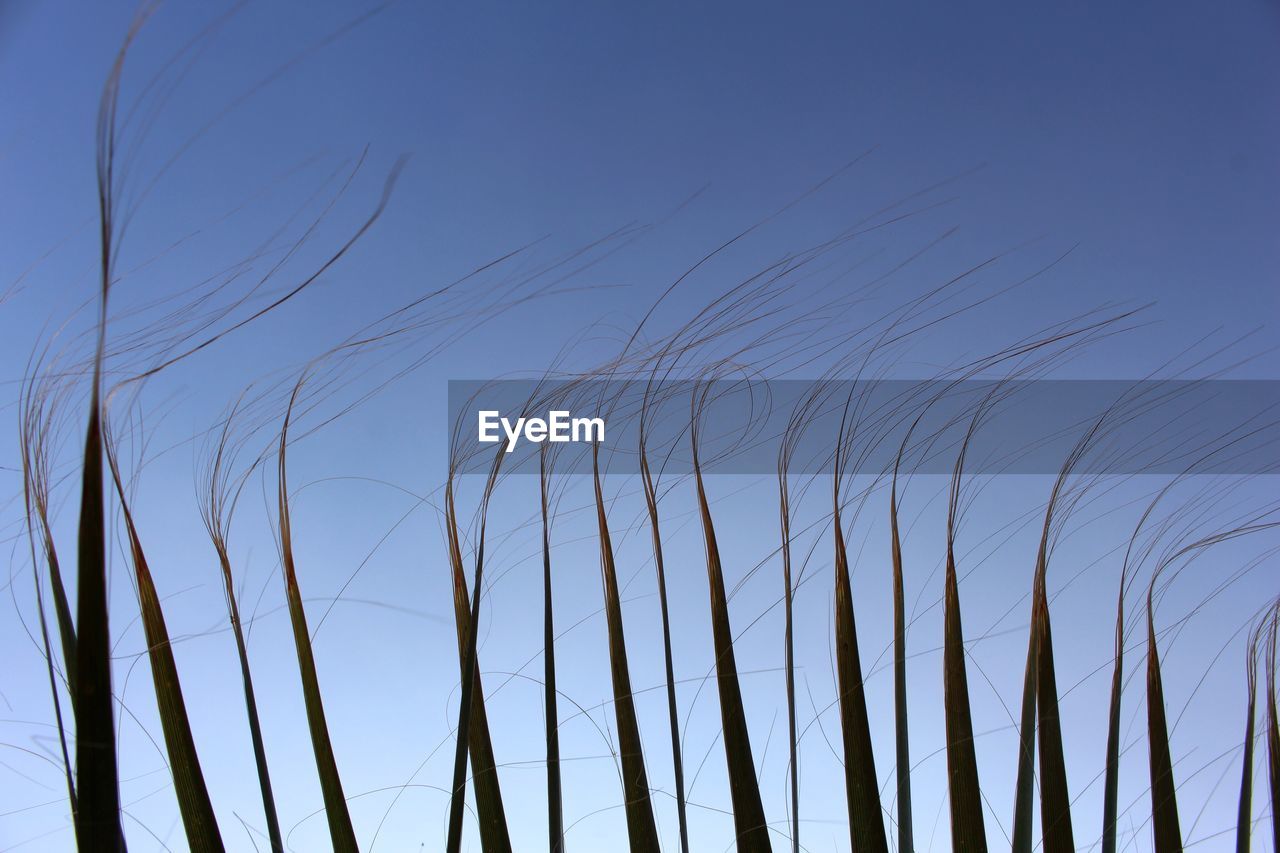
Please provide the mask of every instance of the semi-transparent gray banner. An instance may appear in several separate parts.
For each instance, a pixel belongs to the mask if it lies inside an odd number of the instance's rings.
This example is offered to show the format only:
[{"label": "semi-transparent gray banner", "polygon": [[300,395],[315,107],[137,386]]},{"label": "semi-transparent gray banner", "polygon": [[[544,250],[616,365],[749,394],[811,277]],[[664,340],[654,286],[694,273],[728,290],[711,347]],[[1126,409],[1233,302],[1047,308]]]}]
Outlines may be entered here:
[{"label": "semi-transparent gray banner", "polygon": [[951,474],[967,438],[963,471],[972,474],[1056,474],[1068,463],[1076,474],[1267,474],[1280,472],[1280,380],[969,380],[713,381],[530,380],[450,381],[448,391],[449,453],[458,474],[488,473],[500,454],[501,473],[537,474],[544,463],[553,474],[589,474],[596,459],[603,473],[632,474],[640,472],[642,444],[652,473],[691,474],[695,449],[704,472],[722,474],[831,473],[838,463],[845,474],[885,474],[898,465],[903,473]]}]

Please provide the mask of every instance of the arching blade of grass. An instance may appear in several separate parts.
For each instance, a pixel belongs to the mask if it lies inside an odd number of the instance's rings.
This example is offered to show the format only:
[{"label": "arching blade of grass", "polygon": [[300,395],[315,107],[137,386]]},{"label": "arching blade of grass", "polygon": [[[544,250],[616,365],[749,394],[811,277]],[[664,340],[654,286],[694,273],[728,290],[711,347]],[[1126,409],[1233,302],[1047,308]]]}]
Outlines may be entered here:
[{"label": "arching blade of grass", "polygon": [[74,688],[76,681],[76,633],[50,521],[48,502],[50,477],[48,451],[44,444],[52,424],[40,420],[40,402],[32,397],[24,400],[21,426],[21,447],[24,482],[24,499],[29,535],[33,544],[38,541],[47,568],[67,683],[72,689],[70,695],[73,706],[75,701]]},{"label": "arching blade of grass", "polygon": [[176,795],[189,847],[195,853],[217,853],[224,848],[197,754],[171,644],[158,593],[141,544],[109,435],[105,442],[107,457],[125,525],[136,581],[139,602],[159,714]]},{"label": "arching blade of grass", "polygon": [[617,725],[630,849],[635,853],[660,850],[643,755],[643,749],[634,708],[613,549],[606,516],[599,467],[599,448],[597,444],[593,449],[593,474],[612,681]]},{"label": "arching blade of grass", "polygon": [[837,494],[837,504],[833,515],[835,586],[835,617],[836,661],[840,699],[846,790],[849,813],[852,850],[885,853],[888,849],[882,818],[872,744],[857,640],[848,561]]},{"label": "arching blade of grass", "polygon": [[1035,760],[1035,739],[1041,623],[1038,617],[1040,606],[1041,572],[1044,556],[1042,543],[1041,555],[1038,559],[1033,596],[1033,613],[1025,671],[1019,728],[1019,748],[1015,786],[1015,801],[1011,850],[1015,853],[1030,853],[1033,849],[1033,807],[1035,788],[1034,768]]},{"label": "arching blade of grass", "polygon": [[547,451],[549,445],[543,444],[540,453],[540,503],[542,527],[542,544],[544,579],[544,672],[549,849],[553,853],[563,853],[564,847],[563,808],[560,763],[555,655],[554,642],[555,638],[550,547],[550,518],[549,511]]},{"label": "arching blade of grass", "polygon": [[1071,803],[1067,781],[1053,653],[1053,645],[1047,594],[1042,591],[1040,596],[1039,627],[1038,695],[1042,840],[1045,853],[1074,853],[1075,849],[1071,814]]},{"label": "arching blade of grass", "polygon": [[1043,847],[1047,853],[1070,853],[1075,850],[1060,721],[1049,609],[1045,578],[1050,517],[1052,510],[1052,500],[1038,554],[1033,593],[1032,618],[1020,725],[1018,773],[1015,784],[1016,789],[1013,850],[1028,853],[1033,849],[1032,828],[1032,805],[1035,787],[1034,762],[1035,736],[1039,735],[1041,819]]},{"label": "arching blade of grass", "polygon": [[1276,658],[1277,646],[1277,620],[1280,620],[1280,606],[1278,606],[1270,627],[1270,642],[1266,660],[1267,682],[1267,745],[1273,839],[1274,850],[1280,850],[1280,779],[1280,716],[1277,712]]},{"label": "arching blade of grass", "polygon": [[678,718],[665,567],[657,505],[657,491],[648,461],[647,450],[644,443],[642,421],[640,447],[640,464],[643,486],[650,523],[651,538],[657,576],[664,648],[664,659],[667,689],[668,708],[680,843],[682,853],[689,853],[687,814],[683,765]]},{"label": "arching blade of grass", "polygon": [[465,576],[451,482],[446,491],[446,522],[452,577],[456,630],[458,638],[460,667],[465,667],[467,659],[471,659],[471,680],[470,712],[465,737],[473,769],[472,783],[476,793],[476,811],[478,816],[482,848],[487,853],[501,853],[512,850],[510,841],[485,706],[483,688],[477,654],[468,655],[468,641],[473,631],[472,618],[473,601]]},{"label": "arching blade of grass", "polygon": [[136,19],[117,54],[105,84],[97,118],[97,183],[100,287],[95,348],[84,449],[79,518],[75,680],[73,688],[76,729],[76,785],[77,789],[76,836],[81,849],[113,853],[125,850],[120,808],[117,755],[114,729],[108,605],[101,396],[107,310],[114,265],[116,179],[114,169],[117,106],[120,81],[128,48],[143,21]]},{"label": "arching blade of grass", "polygon": [[1119,767],[1121,702],[1123,685],[1124,649],[1124,596],[1125,584],[1122,578],[1118,600],[1114,644],[1114,658],[1108,706],[1108,733],[1105,757],[1104,773],[1102,853],[1116,853],[1116,830],[1118,799],[1118,771]]},{"label": "arching blade of grass", "polygon": [[207,488],[202,495],[201,516],[218,559],[229,619],[240,665],[245,705],[268,836],[272,853],[283,853],[284,847],[266,755],[244,631],[240,614],[228,545],[230,522],[248,472],[232,485],[229,475],[231,432],[240,405],[238,401],[224,422],[209,466]]},{"label": "arching blade of grass", "polygon": [[255,758],[255,762],[269,839],[273,853],[283,853],[284,848],[267,761],[244,635],[235,593],[229,557],[225,547],[219,543],[217,549],[220,566],[223,574],[232,628],[240,664],[246,711]]},{"label": "arching blade of grass", "polygon": [[1152,600],[1149,592],[1147,602],[1147,665],[1146,669],[1149,753],[1153,832],[1156,853],[1179,853],[1183,850],[1177,804],[1158,650],[1155,633]]},{"label": "arching blade of grass", "polygon": [[455,441],[446,484],[446,524],[454,584],[454,593],[458,632],[461,681],[451,795],[446,842],[446,853],[457,853],[461,850],[468,756],[476,732],[484,735],[476,752],[476,771],[473,781],[477,798],[477,811],[481,818],[481,840],[485,850],[506,853],[511,850],[488,733],[478,661],[478,639],[481,597],[484,588],[485,536],[488,509],[509,444],[504,443],[494,458],[485,487],[478,518],[479,524],[475,548],[474,586],[468,604],[466,579],[462,570],[461,537],[457,522],[454,483],[461,457],[456,455],[457,446]]},{"label": "arching blade of grass", "polygon": [[987,849],[982,802],[969,697],[957,573],[954,556],[954,536],[959,508],[960,482],[966,450],[980,420],[976,415],[960,451],[951,480],[947,527],[944,609],[944,706],[947,748],[948,785],[953,850],[957,853],[984,853]]},{"label": "arching blade of grass", "polygon": [[1243,747],[1241,781],[1238,805],[1236,844],[1236,853],[1249,853],[1251,847],[1252,825],[1252,797],[1257,688],[1257,674],[1258,656],[1261,625],[1251,635],[1247,656],[1246,682],[1247,688],[1247,700],[1246,723]]},{"label": "arching blade of grass", "polygon": [[1280,523],[1269,518],[1275,510],[1268,510],[1242,523],[1171,549],[1157,564],[1148,584],[1146,599],[1147,661],[1146,673],[1151,802],[1153,834],[1157,853],[1181,853],[1183,846],[1180,826],[1158,647],[1154,623],[1155,593],[1162,574],[1167,568],[1188,555],[1197,554],[1215,545],[1259,532],[1275,529]]},{"label": "arching blade of grass", "polygon": [[329,735],[304,606],[297,578],[292,546],[287,482],[286,454],[288,431],[294,403],[302,383],[301,379],[296,386],[287,409],[278,447],[278,519],[280,546],[288,607],[298,661],[310,734],[334,853],[358,853],[358,848]]},{"label": "arching blade of grass", "polygon": [[944,608],[944,706],[947,736],[947,756],[953,851],[960,853],[983,853],[987,849],[968,691],[957,577],[952,548],[948,546]]},{"label": "arching blade of grass", "polygon": [[[48,498],[51,480],[48,441],[53,428],[51,413],[47,407],[53,404],[44,397],[42,383],[30,379],[23,385],[20,422],[21,469],[23,478],[23,499],[42,648],[44,656],[69,802],[73,819],[79,808],[67,731],[49,629],[40,568],[42,554],[54,600],[54,608],[60,636],[65,680],[73,711],[75,702],[75,628],[67,598],[49,518]],[[28,365],[28,376],[32,375],[32,367]]]},{"label": "arching blade of grass", "polygon": [[697,429],[693,433],[694,452],[693,461],[698,503],[703,528],[707,565],[718,690],[738,851],[771,851],[771,845],[754,767],[744,707],[741,696],[725,587],[714,527],[697,452]]},{"label": "arching blade of grass", "polygon": [[78,801],[72,763],[68,746],[67,730],[59,696],[58,680],[53,661],[53,653],[50,638],[41,581],[37,567],[39,563],[33,562],[33,577],[35,590],[42,649],[50,690],[62,762],[62,768],[68,796],[68,801],[73,819],[78,810]]},{"label": "arching blade of grass", "polygon": [[779,489],[781,548],[784,588],[784,659],[788,721],[788,753],[791,820],[791,853],[800,853],[799,816],[799,794],[797,709],[795,685],[793,614],[793,596],[794,592],[792,566],[790,497],[788,484],[787,457],[780,455],[779,472]]},{"label": "arching blade of grass", "polygon": [[906,673],[906,651],[905,640],[906,626],[904,585],[896,484],[897,468],[890,496],[890,517],[894,626],[894,672],[898,845],[899,853],[914,853],[912,821],[909,736]]},{"label": "arching blade of grass", "polygon": [[123,850],[113,711],[106,581],[105,529],[99,400],[96,388],[91,396],[91,408],[86,437],[79,528],[76,683],[75,687],[76,753],[76,779],[78,795],[77,838],[88,849],[106,852]]},{"label": "arching blade of grass", "polygon": [[[65,670],[68,682],[73,685],[76,683],[76,636],[58,558],[46,520],[44,523],[45,550],[54,604],[54,609],[63,651]],[[74,707],[75,696],[72,692],[71,700]]]},{"label": "arching blade of grass", "polygon": [[1080,497],[1067,498],[1068,477],[1099,435],[1107,416],[1105,412],[1080,439],[1067,457],[1056,478],[1046,508],[1037,553],[1032,589],[1032,609],[1019,732],[1019,747],[1012,848],[1015,853],[1032,853],[1032,802],[1034,798],[1034,752],[1038,710],[1041,771],[1041,807],[1043,844],[1047,853],[1070,853],[1074,847],[1054,665],[1047,586],[1047,576],[1051,544],[1060,503],[1067,502],[1067,511]]}]

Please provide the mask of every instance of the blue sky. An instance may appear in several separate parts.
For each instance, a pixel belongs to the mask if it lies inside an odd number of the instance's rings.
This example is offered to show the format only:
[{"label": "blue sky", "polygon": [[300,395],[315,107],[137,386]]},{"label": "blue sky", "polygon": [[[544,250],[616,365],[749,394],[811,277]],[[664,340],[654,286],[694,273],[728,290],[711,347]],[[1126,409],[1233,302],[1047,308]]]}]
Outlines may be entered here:
[{"label": "blue sky", "polygon": [[[278,285],[313,267],[369,214],[397,157],[412,155],[385,216],[350,255],[296,302],[152,382],[142,400],[153,439],[137,495],[140,522],[166,603],[202,754],[228,845],[243,850],[261,819],[216,570],[191,497],[201,446],[192,441],[250,381],[284,375],[382,313],[522,246],[528,250],[483,280],[492,285],[634,223],[650,229],[569,282],[575,289],[504,311],[344,418],[298,444],[291,459],[303,588],[322,612],[357,569],[315,642],[339,759],[366,847],[399,784],[445,785],[457,672],[442,539],[435,511],[415,504],[403,491],[436,497],[445,471],[445,383],[543,370],[570,339],[586,334],[568,366],[585,369],[612,352],[663,289],[700,256],[860,157],[858,162],[671,294],[654,324],[668,331],[742,276],[902,199],[916,216],[860,240],[834,259],[872,274],[887,270],[953,227],[956,234],[893,281],[889,303],[1005,251],[978,286],[996,290],[1071,252],[1031,284],[914,342],[894,369],[915,378],[1102,303],[1150,307],[1143,326],[1072,359],[1065,376],[1133,379],[1210,333],[1213,347],[1248,335],[1236,375],[1275,380],[1280,159],[1280,13],[1273,4],[1082,3],[1051,9],[1004,4],[645,4],[249,4],[228,17],[173,67],[165,61],[230,7],[172,2],[154,12],[129,57],[122,94],[128,199],[140,201],[122,250],[115,308],[125,314],[226,268],[276,232],[296,236],[366,150],[364,165]],[[0,349],[4,414],[16,423],[17,382],[32,348],[66,321],[65,340],[86,325],[94,287],[93,129],[101,85],[134,11],[128,4],[15,4],[0,7],[0,188]],[[1013,742],[1003,707],[1018,701],[1032,530],[983,557],[986,536],[1032,514],[1048,485],[1034,478],[994,482],[973,506],[965,624],[993,635],[973,648],[975,705],[993,844],[1009,821]],[[562,687],[593,713],[565,724],[571,848],[603,849],[622,827],[609,730],[598,569],[588,516],[564,517],[559,607],[566,628]],[[1072,684],[1069,771],[1082,802],[1076,840],[1093,843],[1096,826],[1107,634],[1118,569],[1114,552],[1136,520],[1129,500],[1155,487],[1139,481],[1116,492],[1116,508],[1064,547],[1065,570],[1056,633],[1082,637],[1060,659],[1059,685]],[[1259,601],[1276,592],[1262,567],[1217,598],[1176,639],[1169,691],[1193,700],[1174,747],[1192,773],[1187,796],[1211,803],[1189,837],[1209,837],[1233,819],[1231,756],[1243,713],[1241,655],[1232,645],[1197,692],[1195,682]],[[262,490],[254,479],[238,519],[234,547],[259,619],[250,644],[284,819],[294,850],[325,849],[319,806]],[[700,543],[687,488],[671,496],[672,548],[689,556],[673,591],[689,764],[708,756],[696,787],[695,850],[728,846],[715,697],[696,688],[711,660]],[[113,621],[126,714],[121,733],[131,850],[183,849],[156,726],[132,591],[123,559],[113,570]],[[533,485],[515,477],[494,510],[502,530],[480,652],[490,686],[535,658],[541,627],[535,537],[519,525],[532,513]],[[813,694],[803,760],[808,849],[847,849],[835,759],[830,668],[828,563],[819,549],[803,594],[803,663]],[[746,579],[733,605],[744,659],[759,671],[744,682],[770,820],[786,824],[777,560]],[[34,606],[21,529],[16,443],[3,451],[4,529],[15,556],[0,636],[14,663],[5,669],[6,743],[45,754],[50,710],[41,662],[24,629]],[[519,850],[543,843],[541,723],[537,660],[493,696],[494,735]],[[921,760],[940,746],[937,480],[921,479],[908,596],[920,596],[913,636]],[[628,576],[628,628],[652,782],[670,790],[656,610],[646,539],[619,533]],[[0,766],[0,847],[23,850],[71,849],[55,765],[12,748]],[[733,585],[777,546],[771,483],[726,478],[714,488]],[[389,813],[377,849],[437,849],[444,832],[444,798],[429,787],[409,787]],[[887,644],[883,531],[870,520],[855,584],[866,598],[864,662]],[[945,780],[936,754],[920,769],[916,838],[945,838]],[[893,770],[888,679],[883,670],[869,681],[881,778]],[[1226,570],[1207,561],[1168,597],[1169,619],[1186,614]],[[1150,849],[1142,824],[1142,741],[1128,756],[1121,807],[1135,802],[1132,849]],[[617,480],[619,531],[641,518],[638,483]],[[54,494],[67,554],[75,547],[72,489]],[[675,850],[673,803],[657,797],[663,842]],[[359,381],[369,386],[415,356],[409,348]],[[1239,567],[1268,543],[1221,552]],[[1256,483],[1240,490],[1241,507],[1269,493]],[[74,472],[74,440],[62,449],[60,472]],[[141,94],[160,109],[127,112]],[[1125,721],[1141,706],[1136,682]]]}]

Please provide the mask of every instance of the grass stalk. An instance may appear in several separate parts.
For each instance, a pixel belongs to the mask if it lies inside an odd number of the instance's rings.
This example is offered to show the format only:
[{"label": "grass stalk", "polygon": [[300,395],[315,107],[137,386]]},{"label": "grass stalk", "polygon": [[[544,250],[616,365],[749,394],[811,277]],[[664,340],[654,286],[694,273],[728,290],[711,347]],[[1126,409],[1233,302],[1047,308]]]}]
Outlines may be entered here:
[{"label": "grass stalk", "polygon": [[358,853],[358,847],[330,738],[302,596],[298,582],[293,552],[288,495],[286,456],[288,433],[293,407],[303,383],[300,379],[293,391],[280,435],[277,454],[279,539],[289,613],[302,685],[310,735],[332,844],[334,853]]},{"label": "grass stalk", "polygon": [[470,683],[469,714],[466,728],[457,735],[466,743],[473,769],[472,784],[475,790],[482,849],[488,853],[501,853],[512,849],[506,822],[505,813],[485,705],[484,693],[477,652],[473,647],[468,651],[474,629],[474,615],[477,611],[481,580],[477,578],[474,599],[469,592],[464,571],[453,490],[451,483],[446,490],[446,525],[448,534],[456,630],[458,639],[460,667],[470,661],[470,678],[463,670],[463,680]]},{"label": "grass stalk", "polygon": [[177,800],[189,847],[193,853],[220,853],[224,847],[197,753],[170,638],[156,586],[146,558],[124,486],[111,437],[107,435],[104,442],[107,459],[124,521],[133,565],[142,620],[159,714]]},{"label": "grass stalk", "polygon": [[727,598],[717,541],[698,452],[697,411],[691,435],[693,447],[693,466],[699,512],[703,528],[708,577],[717,681],[737,847],[740,853],[755,853],[772,850],[758,785],[736,665]]},{"label": "grass stalk", "polygon": [[623,790],[630,848],[633,853],[656,851],[660,848],[647,777],[630,679],[614,553],[605,508],[599,464],[599,444],[593,448],[593,476],[597,522],[615,712],[623,777]]},{"label": "grass stalk", "polygon": [[544,662],[545,722],[549,850],[553,853],[564,853],[564,840],[563,810],[560,762],[555,655],[555,638],[550,535],[548,445],[544,444],[540,450],[539,462],[544,594],[543,654]]}]

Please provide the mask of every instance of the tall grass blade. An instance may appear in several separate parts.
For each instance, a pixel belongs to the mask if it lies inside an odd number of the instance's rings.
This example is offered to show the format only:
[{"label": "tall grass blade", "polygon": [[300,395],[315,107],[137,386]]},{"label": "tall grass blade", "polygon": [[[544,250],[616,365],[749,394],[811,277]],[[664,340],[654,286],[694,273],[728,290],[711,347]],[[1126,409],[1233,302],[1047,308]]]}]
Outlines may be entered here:
[{"label": "tall grass blade", "polygon": [[36,590],[42,648],[50,688],[62,762],[62,767],[68,794],[68,799],[73,819],[78,811],[76,789],[66,732],[66,727],[59,696],[58,681],[53,663],[53,657],[43,597],[38,574],[33,571]]},{"label": "tall grass blade", "polygon": [[1050,544],[1054,529],[1054,518],[1073,467],[1082,457],[1105,420],[1105,414],[1074,448],[1059,472],[1046,508],[1033,578],[1031,621],[1019,732],[1019,747],[1012,848],[1015,853],[1032,853],[1032,803],[1035,791],[1035,736],[1038,728],[1040,745],[1042,834],[1045,849],[1051,853],[1074,850],[1072,830],[1053,656],[1047,586]]},{"label": "tall grass blade", "polygon": [[77,836],[84,849],[103,852],[123,850],[110,666],[110,640],[107,603],[104,505],[99,400],[94,389],[86,437],[79,529],[76,683],[75,687],[76,753],[76,778],[78,795]]},{"label": "tall grass blade", "polygon": [[220,566],[223,574],[231,623],[240,665],[246,711],[254,753],[256,769],[269,839],[273,853],[283,853],[284,847],[267,760],[242,624],[235,593],[229,557],[225,547],[219,544],[217,548]]},{"label": "tall grass blade", "polygon": [[797,708],[795,686],[793,598],[794,591],[792,565],[790,500],[785,461],[780,461],[779,474],[781,545],[784,587],[784,659],[788,721],[788,741],[791,836],[792,853],[800,853],[800,840]]},{"label": "tall grass blade", "polygon": [[1040,596],[1038,686],[1041,811],[1042,836],[1044,853],[1073,853],[1075,849],[1071,813],[1071,802],[1067,782],[1063,742],[1061,729],[1050,617],[1047,596],[1042,589]]},{"label": "tall grass blade", "polygon": [[953,850],[959,853],[985,853],[987,848],[967,682],[965,655],[957,577],[952,546],[947,546],[944,612],[944,707],[946,723],[950,810]]},{"label": "tall grass blade", "polygon": [[689,853],[687,818],[687,808],[677,706],[665,567],[657,503],[657,491],[648,461],[647,451],[642,436],[640,446],[640,466],[648,516],[658,584],[660,610],[661,614],[669,724],[670,728],[680,846],[682,853]]},{"label": "tall grass blade", "polygon": [[754,766],[744,707],[742,701],[734,652],[727,598],[714,527],[697,452],[697,439],[695,430],[693,461],[698,503],[703,528],[707,565],[716,666],[723,732],[738,850],[748,853],[772,850]]},{"label": "tall grass blade", "polygon": [[964,641],[957,574],[954,556],[954,537],[959,509],[960,483],[965,454],[982,412],[980,408],[961,447],[951,480],[946,537],[944,615],[944,705],[952,845],[955,853],[984,853],[987,849],[982,802],[967,681]]},{"label": "tall grass blade", "polygon": [[492,745],[477,654],[473,648],[468,655],[468,642],[476,628],[473,624],[473,607],[478,600],[479,588],[473,601],[465,576],[451,483],[447,488],[446,503],[448,539],[452,577],[456,630],[458,638],[460,667],[465,667],[467,660],[471,661],[470,686],[470,713],[465,731],[459,731],[459,737],[464,737],[473,767],[472,783],[475,790],[482,849],[488,853],[503,853],[512,849],[507,827],[495,756]]},{"label": "tall grass blade", "polygon": [[1273,848],[1280,851],[1280,779],[1280,716],[1277,712],[1276,658],[1277,646],[1277,620],[1280,620],[1280,608],[1278,606],[1270,628],[1270,644],[1266,660],[1267,682],[1267,746],[1273,838]]},{"label": "tall grass blade", "polygon": [[633,702],[613,548],[606,516],[600,476],[597,444],[593,449],[593,474],[612,681],[614,698],[630,849],[635,853],[656,851],[660,848],[644,762],[643,749]]},{"label": "tall grass blade", "polygon": [[544,593],[544,673],[549,851],[553,853],[564,853],[563,807],[560,765],[555,654],[555,638],[550,545],[550,525],[547,458],[547,445],[544,444],[540,453],[540,506],[541,510]]},{"label": "tall grass blade", "polygon": [[358,847],[329,735],[302,596],[298,582],[292,546],[287,480],[286,453],[289,424],[293,406],[302,385],[301,380],[295,388],[286,413],[278,448],[278,520],[280,544],[288,607],[303,690],[309,729],[334,853],[358,853]]},{"label": "tall grass blade", "polygon": [[912,822],[909,733],[906,673],[906,626],[904,584],[895,470],[895,477],[890,500],[890,516],[894,627],[894,678],[898,845],[899,853],[914,853]]},{"label": "tall grass blade", "polygon": [[1159,656],[1155,633],[1151,598],[1149,594],[1147,604],[1147,702],[1150,775],[1154,841],[1156,853],[1181,853],[1183,847],[1177,805]]},{"label": "tall grass blade", "polygon": [[24,506],[42,647],[50,689],[69,802],[73,819],[78,810],[74,771],[69,749],[66,722],[64,718],[40,571],[40,554],[44,555],[55,602],[54,606],[60,634],[66,686],[74,709],[75,669],[75,630],[66,596],[48,513],[48,499],[50,480],[46,447],[49,428],[39,422],[40,405],[31,397],[32,387],[28,384],[25,388],[20,427]]},{"label": "tall grass blade", "polygon": [[1015,801],[1011,850],[1015,853],[1030,853],[1033,849],[1033,807],[1035,788],[1035,737],[1037,704],[1039,653],[1041,625],[1038,615],[1039,607],[1040,569],[1038,564],[1036,572],[1037,579],[1033,596],[1033,615],[1025,668],[1021,710],[1019,722],[1019,748],[1015,789]]},{"label": "tall grass blade", "polygon": [[1247,686],[1247,701],[1246,724],[1243,746],[1241,781],[1238,805],[1236,844],[1236,853],[1249,853],[1251,848],[1252,826],[1252,797],[1257,688],[1257,672],[1260,629],[1255,631],[1250,641],[1247,658],[1246,682]]},{"label": "tall grass blade", "polygon": [[100,287],[95,348],[83,458],[78,536],[78,555],[75,682],[73,688],[76,731],[77,840],[83,850],[112,853],[125,849],[120,809],[118,770],[114,725],[107,581],[105,502],[104,496],[101,392],[108,300],[112,281],[114,262],[116,176],[114,170],[118,92],[127,50],[143,20],[136,19],[117,54],[104,87],[97,118],[97,184]]},{"label": "tall grass blade", "polygon": [[231,432],[240,403],[238,402],[225,420],[208,469],[207,488],[204,492],[201,507],[201,516],[218,559],[229,620],[239,659],[247,720],[249,726],[268,837],[272,853],[284,853],[283,840],[269,771],[242,621],[240,614],[228,545],[230,523],[247,473],[232,485],[228,472]]},{"label": "tall grass blade", "polygon": [[[45,529],[47,562],[54,606],[54,610],[63,652],[65,671],[68,683],[72,685],[76,685],[76,672],[77,648],[76,635],[59,563],[47,522],[44,522]],[[75,705],[75,694],[71,692],[71,702]]]},{"label": "tall grass blade", "polygon": [[[454,772],[446,844],[447,853],[457,853],[461,850],[463,814],[465,799],[467,758],[474,731],[484,733],[486,747],[488,728],[478,664],[478,632],[485,563],[485,534],[488,506],[497,482],[501,464],[505,455],[505,445],[495,457],[485,488],[479,516],[479,527],[476,549],[474,583],[469,605],[464,607],[467,598],[465,577],[462,571],[461,542],[457,521],[453,486],[458,458],[452,457],[446,486],[447,525],[454,580],[455,607],[458,612],[461,684],[455,745]],[[479,754],[474,781],[477,798],[477,811],[481,816],[481,841],[504,853],[510,849],[491,748]],[[460,617],[465,608],[466,624]]]},{"label": "tall grass blade", "polygon": [[106,436],[107,457],[125,525],[136,580],[139,603],[160,719],[180,813],[190,849],[195,853],[220,853],[224,848],[197,754],[170,639],[156,587],[136,528],[110,438]]},{"label": "tall grass blade", "polygon": [[851,845],[853,850],[871,853],[887,853],[887,843],[882,816],[857,638],[847,554],[838,503],[833,515],[835,583],[835,619],[836,661],[840,700],[846,791],[849,812]]},{"label": "tall grass blade", "polygon": [[1108,731],[1105,756],[1103,800],[1103,823],[1100,853],[1117,853],[1118,781],[1121,731],[1121,709],[1123,684],[1125,632],[1124,627],[1124,603],[1126,587],[1126,578],[1122,576],[1117,600],[1111,687],[1108,704]]},{"label": "tall grass blade", "polygon": [[34,543],[38,539],[47,569],[67,683],[72,689],[70,696],[73,706],[75,701],[74,688],[76,681],[76,633],[48,512],[49,470],[45,467],[48,461],[42,446],[41,425],[37,423],[27,424],[28,415],[24,413],[22,429],[22,462],[24,477],[24,496],[29,535]]}]

